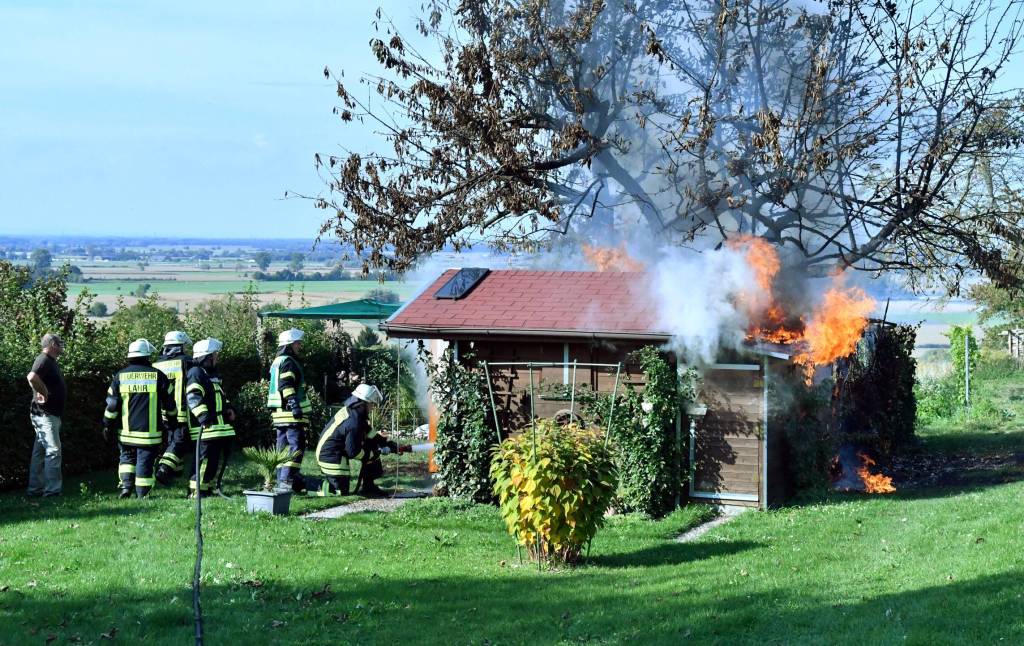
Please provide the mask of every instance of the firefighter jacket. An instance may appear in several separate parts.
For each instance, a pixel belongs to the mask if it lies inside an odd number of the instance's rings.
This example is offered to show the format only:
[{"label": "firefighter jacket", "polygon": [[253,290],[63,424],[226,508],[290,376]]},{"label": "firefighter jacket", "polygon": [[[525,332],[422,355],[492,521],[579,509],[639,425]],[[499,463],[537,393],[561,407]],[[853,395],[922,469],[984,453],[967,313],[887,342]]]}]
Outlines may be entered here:
[{"label": "firefighter jacket", "polygon": [[397,445],[386,440],[370,427],[366,407],[358,405],[350,399],[345,407],[338,411],[323,431],[318,442],[316,453],[317,462],[325,475],[348,475],[348,461],[368,459],[383,447],[388,446],[397,451]]},{"label": "firefighter jacket", "polygon": [[267,405],[271,412],[273,426],[307,425],[313,408],[307,396],[302,367],[286,347],[281,349],[271,365]]},{"label": "firefighter jacket", "polygon": [[183,347],[178,344],[166,347],[153,366],[165,374],[171,382],[176,408],[176,418],[177,426],[184,426],[190,421],[189,412],[185,397],[186,376],[192,364],[192,360],[184,351]]},{"label": "firefighter jacket", "polygon": [[108,428],[118,427],[118,440],[123,444],[133,446],[155,446],[161,444],[163,431],[176,416],[172,387],[168,378],[144,359],[129,359],[129,365],[115,374],[107,391],[104,426]]},{"label": "firefighter jacket", "polygon": [[190,428],[192,440],[198,439],[199,427],[203,429],[203,441],[235,436],[234,427],[227,421],[226,416],[231,407],[223,392],[221,381],[215,368],[203,366],[201,362],[193,365],[187,373],[185,390],[186,400],[191,417]]}]

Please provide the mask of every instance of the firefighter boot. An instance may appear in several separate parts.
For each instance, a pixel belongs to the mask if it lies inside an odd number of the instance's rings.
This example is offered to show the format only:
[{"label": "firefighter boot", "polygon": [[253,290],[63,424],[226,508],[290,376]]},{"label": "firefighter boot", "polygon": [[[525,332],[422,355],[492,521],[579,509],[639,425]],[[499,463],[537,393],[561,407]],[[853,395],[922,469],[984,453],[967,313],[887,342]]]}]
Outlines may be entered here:
[{"label": "firefighter boot", "polygon": [[176,475],[170,467],[165,464],[160,464],[155,474],[156,481],[163,486],[168,486],[172,485]]}]

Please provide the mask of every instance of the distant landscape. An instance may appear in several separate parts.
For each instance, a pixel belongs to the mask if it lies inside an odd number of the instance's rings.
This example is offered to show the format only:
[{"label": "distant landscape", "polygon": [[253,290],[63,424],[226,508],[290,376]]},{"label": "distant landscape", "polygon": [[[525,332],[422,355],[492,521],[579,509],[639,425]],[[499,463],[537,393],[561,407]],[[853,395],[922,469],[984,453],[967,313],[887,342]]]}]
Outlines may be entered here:
[{"label": "distant landscape", "polygon": [[0,257],[21,264],[36,265],[42,258],[43,270],[57,271],[67,265],[70,269],[67,300],[72,303],[85,289],[112,314],[120,300],[128,306],[145,296],[156,295],[167,304],[183,310],[216,296],[241,293],[250,290],[257,292],[261,301],[310,306],[380,295],[401,300],[408,298],[416,286],[387,274],[364,275],[361,260],[335,244],[324,244],[312,250],[309,240],[209,240],[193,239],[0,237]]},{"label": "distant landscape", "polygon": [[[112,314],[120,300],[130,306],[144,296],[155,295],[169,305],[183,311],[213,297],[253,290],[261,302],[313,306],[376,295],[404,301],[414,295],[423,277],[407,278],[389,274],[363,275],[362,261],[350,250],[330,241],[313,248],[308,239],[235,239],[0,236],[0,258],[31,265],[41,249],[50,255],[48,267],[53,272],[67,264],[71,269],[67,301],[72,302],[86,289]],[[951,325],[976,324],[975,304],[968,300],[945,300],[918,298],[904,293],[894,297],[886,309],[885,297],[879,298],[875,315],[897,323],[920,324],[917,347],[922,351],[949,345],[944,334]],[[439,259],[438,266],[490,264],[483,254],[453,254],[448,265]]]}]

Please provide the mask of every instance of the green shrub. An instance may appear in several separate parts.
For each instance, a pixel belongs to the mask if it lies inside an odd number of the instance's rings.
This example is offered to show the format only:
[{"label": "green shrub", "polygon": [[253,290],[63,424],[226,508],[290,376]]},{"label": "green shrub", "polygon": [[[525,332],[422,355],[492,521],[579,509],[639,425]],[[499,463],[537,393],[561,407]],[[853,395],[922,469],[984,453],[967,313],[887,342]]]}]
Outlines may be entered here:
[{"label": "green shrub", "polygon": [[976,375],[980,353],[976,339],[970,326],[959,326],[953,325],[946,334],[950,341],[950,355],[953,366],[952,375],[957,376],[956,386],[958,394],[958,399],[961,405],[966,404],[967,385],[964,380],[965,372],[965,366],[969,366],[969,372],[971,376]]},{"label": "green shrub", "polygon": [[[489,423],[489,405],[485,393],[486,385],[482,375],[456,360],[452,351],[448,348],[436,362],[424,357],[432,397],[439,413],[435,446],[435,460],[438,467],[438,484],[440,489],[453,497],[470,499],[479,502],[493,502],[489,473],[492,449],[497,443],[497,434]],[[471,360],[470,356],[463,356],[464,360]]]},{"label": "green shrub", "polygon": [[[682,394],[677,394],[677,374],[654,346],[647,346],[629,355],[639,365],[643,373],[644,388],[640,390],[631,384],[622,388],[616,402],[611,430],[611,445],[620,477],[615,506],[619,511],[644,513],[652,517],[661,517],[672,511],[677,497],[686,482],[681,443],[676,441],[675,424],[678,408],[684,401],[693,401],[696,391],[695,373],[688,371]],[[584,419],[602,429],[606,429],[612,396],[598,394],[587,388],[578,391],[578,399]]]},{"label": "green shrub", "polygon": [[803,374],[794,374],[792,380],[786,381],[778,374],[769,381],[769,399],[777,404],[770,408],[773,415],[768,428],[781,429],[784,440],[784,462],[789,482],[795,490],[820,489],[828,484],[833,458],[838,454],[838,437],[829,418],[832,386],[829,379],[812,388],[803,385]]},{"label": "green shrub", "polygon": [[857,352],[850,358],[848,371],[842,382],[841,408],[839,412],[840,426],[844,433],[862,437],[862,443],[869,443],[885,457],[913,439],[917,409],[914,389],[916,377],[917,363],[912,355],[916,340],[917,327],[906,325],[891,326],[875,326],[858,346]]},{"label": "green shrub", "polygon": [[530,428],[504,441],[495,451],[490,472],[499,501],[501,514],[510,532],[534,560],[571,564],[577,562],[582,550],[592,539],[601,526],[616,489],[616,470],[611,452],[605,447],[603,434],[593,429],[584,429],[574,424],[560,425],[548,420],[538,420],[535,434]]}]

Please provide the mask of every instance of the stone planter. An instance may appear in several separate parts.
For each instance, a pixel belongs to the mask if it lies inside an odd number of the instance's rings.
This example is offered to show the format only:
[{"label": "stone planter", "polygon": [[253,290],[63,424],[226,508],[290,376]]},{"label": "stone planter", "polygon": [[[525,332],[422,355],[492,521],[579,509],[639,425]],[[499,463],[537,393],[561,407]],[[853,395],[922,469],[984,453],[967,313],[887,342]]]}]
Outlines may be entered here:
[{"label": "stone planter", "polygon": [[685,411],[688,417],[704,417],[708,410],[706,405],[697,403],[691,403],[686,406]]},{"label": "stone planter", "polygon": [[271,492],[261,491],[247,491],[242,492],[246,495],[246,509],[248,513],[267,512],[276,515],[286,515],[289,510],[291,497],[293,492],[289,491],[277,491]]}]

